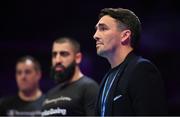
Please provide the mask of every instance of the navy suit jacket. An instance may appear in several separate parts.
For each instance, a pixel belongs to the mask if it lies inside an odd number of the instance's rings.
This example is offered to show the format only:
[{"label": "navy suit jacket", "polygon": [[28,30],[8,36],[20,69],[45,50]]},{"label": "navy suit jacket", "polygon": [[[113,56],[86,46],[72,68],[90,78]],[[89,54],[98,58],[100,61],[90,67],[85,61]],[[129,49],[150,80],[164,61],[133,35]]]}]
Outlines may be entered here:
[{"label": "navy suit jacket", "polygon": [[[159,72],[155,66],[150,61],[139,56],[137,56],[132,52],[130,52],[124,61],[121,65],[120,69],[118,69],[118,74],[114,77],[116,77],[110,90],[107,99],[107,116],[113,116],[132,115],[167,115],[167,103],[164,86],[163,81]],[[106,75],[101,83],[100,90],[97,102],[96,111],[96,115],[100,115],[101,102],[101,98],[102,92],[107,77]]]}]

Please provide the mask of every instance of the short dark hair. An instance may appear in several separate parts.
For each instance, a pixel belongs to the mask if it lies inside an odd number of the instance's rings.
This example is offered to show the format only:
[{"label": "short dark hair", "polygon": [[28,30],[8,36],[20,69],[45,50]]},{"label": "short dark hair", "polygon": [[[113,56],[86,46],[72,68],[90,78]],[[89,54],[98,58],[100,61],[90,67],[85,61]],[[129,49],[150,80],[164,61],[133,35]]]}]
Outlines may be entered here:
[{"label": "short dark hair", "polygon": [[102,9],[99,15],[99,19],[106,15],[108,15],[113,18],[117,20],[120,25],[118,26],[121,27],[122,27],[122,25],[129,29],[131,32],[132,33],[131,38],[131,46],[134,48],[136,48],[137,44],[138,45],[140,38],[141,28],[141,24],[139,19],[131,10],[120,8],[106,8]]},{"label": "short dark hair", "polygon": [[59,44],[67,42],[71,44],[74,49],[75,54],[76,53],[78,53],[82,50],[80,50],[80,45],[78,41],[72,38],[68,37],[60,37],[62,38],[58,38],[53,42],[56,43],[61,43]]},{"label": "short dark hair", "polygon": [[28,60],[30,60],[34,65],[34,69],[37,71],[41,71],[41,66],[38,60],[33,57],[29,55],[25,56],[24,56],[18,59],[16,65],[20,63],[23,63],[27,61]]}]

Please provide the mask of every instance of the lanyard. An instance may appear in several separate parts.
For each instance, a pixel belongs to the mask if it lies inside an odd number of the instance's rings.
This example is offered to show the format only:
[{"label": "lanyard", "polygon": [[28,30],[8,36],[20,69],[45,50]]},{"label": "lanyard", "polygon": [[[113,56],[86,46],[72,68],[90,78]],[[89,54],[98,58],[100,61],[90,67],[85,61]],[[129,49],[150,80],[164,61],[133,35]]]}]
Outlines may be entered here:
[{"label": "lanyard", "polygon": [[107,90],[106,95],[105,93],[105,89],[106,91],[107,84],[109,80],[109,78],[106,80],[103,90],[101,101],[101,117],[104,117],[105,116],[106,104],[107,97],[111,88],[114,81],[118,72],[117,71],[116,75],[114,75],[113,79],[110,84]]}]

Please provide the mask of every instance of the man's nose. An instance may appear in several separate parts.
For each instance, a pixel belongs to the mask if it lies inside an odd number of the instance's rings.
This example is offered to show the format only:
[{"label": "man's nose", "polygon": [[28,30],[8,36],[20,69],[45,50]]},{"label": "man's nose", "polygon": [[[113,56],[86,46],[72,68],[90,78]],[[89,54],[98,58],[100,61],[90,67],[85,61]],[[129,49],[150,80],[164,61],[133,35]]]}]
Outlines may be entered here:
[{"label": "man's nose", "polygon": [[60,55],[58,53],[57,56],[55,58],[56,65],[58,63],[62,63],[62,59]]},{"label": "man's nose", "polygon": [[96,41],[99,40],[99,35],[98,31],[96,31],[93,37]]},{"label": "man's nose", "polygon": [[27,78],[27,74],[24,72],[20,74],[19,77],[21,80],[26,80]]}]

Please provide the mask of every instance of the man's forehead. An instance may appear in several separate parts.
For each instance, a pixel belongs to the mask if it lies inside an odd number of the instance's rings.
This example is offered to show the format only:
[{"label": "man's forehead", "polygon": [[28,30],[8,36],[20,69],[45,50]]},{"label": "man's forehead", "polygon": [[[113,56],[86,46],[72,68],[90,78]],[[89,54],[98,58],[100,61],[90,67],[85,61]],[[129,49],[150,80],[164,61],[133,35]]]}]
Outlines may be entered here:
[{"label": "man's forehead", "polygon": [[104,15],[106,16],[101,17],[96,25],[96,27],[104,25],[108,23],[114,23],[116,20],[110,16],[108,15]]},{"label": "man's forehead", "polygon": [[72,45],[70,43],[66,42],[62,43],[54,43],[53,46],[52,50],[55,51],[73,51]]},{"label": "man's forehead", "polygon": [[31,60],[27,59],[26,61],[17,63],[17,67],[22,67],[23,66],[28,67],[32,67],[34,64]]}]

